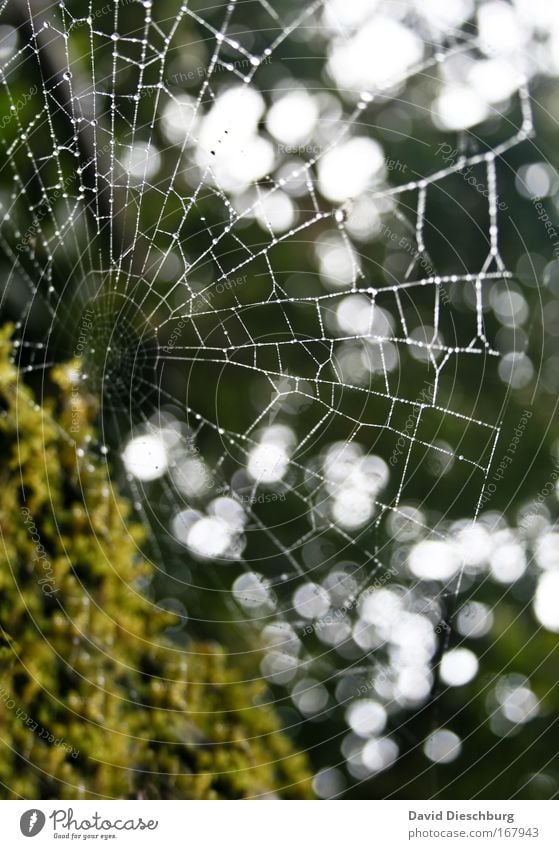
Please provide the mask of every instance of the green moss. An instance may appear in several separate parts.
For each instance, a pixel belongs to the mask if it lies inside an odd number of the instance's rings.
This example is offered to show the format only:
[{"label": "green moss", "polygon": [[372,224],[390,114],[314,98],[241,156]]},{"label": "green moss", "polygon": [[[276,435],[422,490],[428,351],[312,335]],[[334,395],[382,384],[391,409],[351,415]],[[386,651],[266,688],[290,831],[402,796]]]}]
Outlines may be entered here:
[{"label": "green moss", "polygon": [[137,588],[151,570],[138,551],[143,529],[132,517],[131,506],[108,479],[104,463],[92,462],[89,452],[77,450],[94,440],[91,401],[72,386],[70,368],[58,368],[52,374],[56,390],[45,404],[39,406],[10,359],[10,328],[0,332],[0,537],[0,780],[5,798],[242,798],[273,794],[290,799],[311,795],[307,760],[294,752],[272,709],[264,704],[269,695],[260,683],[246,683],[219,646],[195,645],[185,651],[166,643],[162,634],[173,618],[152,608]]}]

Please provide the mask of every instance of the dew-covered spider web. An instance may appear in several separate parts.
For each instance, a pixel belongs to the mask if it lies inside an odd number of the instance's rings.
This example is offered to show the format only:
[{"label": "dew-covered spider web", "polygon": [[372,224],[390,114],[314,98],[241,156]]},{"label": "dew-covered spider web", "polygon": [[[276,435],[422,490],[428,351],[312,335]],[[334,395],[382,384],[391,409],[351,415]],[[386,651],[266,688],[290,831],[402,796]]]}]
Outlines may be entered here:
[{"label": "dew-covered spider web", "polygon": [[[461,559],[446,542],[446,522],[478,515],[499,432],[499,421],[487,420],[484,387],[500,356],[485,318],[488,293],[512,277],[500,252],[500,228],[506,225],[507,154],[533,132],[528,93],[522,80],[512,82],[505,120],[493,106],[486,131],[452,132],[451,121],[421,133],[439,84],[480,51],[477,37],[458,27],[435,35],[412,3],[379,3],[377,30],[395,49],[346,76],[350,52],[358,50],[359,30],[337,22],[338,3],[254,0],[244,3],[61,2],[3,0],[0,13],[2,180],[0,241],[3,257],[5,311],[17,320],[17,359],[31,380],[43,380],[55,363],[74,361],[74,382],[99,400],[99,445],[75,445],[79,463],[109,463],[112,475],[123,478],[146,525],[161,590],[145,589],[206,633],[247,632],[247,653],[264,640],[263,676],[288,691],[298,716],[286,709],[286,722],[331,715],[332,705],[344,704],[352,732],[339,756],[356,782],[376,774],[396,761],[399,717],[431,698],[439,628],[460,582]],[[419,540],[410,564],[391,557],[391,540]]]}]

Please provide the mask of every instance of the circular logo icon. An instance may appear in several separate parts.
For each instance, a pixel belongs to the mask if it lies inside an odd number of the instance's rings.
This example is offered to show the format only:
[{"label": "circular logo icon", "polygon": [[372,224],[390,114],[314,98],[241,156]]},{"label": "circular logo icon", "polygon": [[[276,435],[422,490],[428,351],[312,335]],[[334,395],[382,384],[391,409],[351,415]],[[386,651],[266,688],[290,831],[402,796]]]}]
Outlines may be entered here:
[{"label": "circular logo icon", "polygon": [[43,812],[37,809],[31,809],[22,814],[20,821],[20,829],[23,835],[30,837],[33,837],[39,834],[45,825],[46,818]]}]

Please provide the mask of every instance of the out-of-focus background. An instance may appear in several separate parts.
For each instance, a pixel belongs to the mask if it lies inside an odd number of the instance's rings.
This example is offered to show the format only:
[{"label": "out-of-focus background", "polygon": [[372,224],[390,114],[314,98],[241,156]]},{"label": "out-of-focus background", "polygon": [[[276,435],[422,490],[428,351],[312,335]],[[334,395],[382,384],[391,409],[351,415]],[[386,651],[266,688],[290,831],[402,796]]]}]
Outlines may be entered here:
[{"label": "out-of-focus background", "polygon": [[559,789],[557,757],[559,578],[557,393],[559,389],[559,181],[556,169],[559,56],[559,6],[547,0],[447,0],[203,3],[147,2],[31,4],[7,1],[0,15],[1,258],[4,319],[16,322],[17,359],[26,381],[47,398],[50,364],[73,361],[84,389],[98,400],[98,443],[82,447],[130,497],[147,533],[141,552],[155,564],[154,577],[141,588],[155,605],[179,615],[169,637],[179,646],[215,638],[246,663],[247,676],[265,678],[287,732],[311,760],[317,797],[552,798]]}]

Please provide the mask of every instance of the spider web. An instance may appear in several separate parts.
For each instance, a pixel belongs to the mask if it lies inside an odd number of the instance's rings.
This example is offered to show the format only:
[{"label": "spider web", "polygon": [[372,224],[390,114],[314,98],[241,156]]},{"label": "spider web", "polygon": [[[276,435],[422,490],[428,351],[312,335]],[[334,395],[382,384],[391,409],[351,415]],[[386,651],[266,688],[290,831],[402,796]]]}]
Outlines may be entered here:
[{"label": "spider web", "polygon": [[[387,569],[383,548],[371,533],[392,516],[423,525],[407,504],[415,502],[427,455],[453,465],[453,499],[461,513],[477,516],[499,433],[499,423],[484,421],[477,398],[455,403],[452,389],[465,362],[481,388],[487,368],[499,358],[486,331],[483,306],[488,286],[511,277],[498,250],[500,158],[532,133],[528,92],[518,90],[518,122],[502,140],[463,149],[449,165],[434,159],[426,177],[408,168],[409,178],[393,186],[386,180],[363,193],[385,214],[384,238],[396,241],[410,257],[406,270],[389,282],[364,252],[356,251],[348,228],[354,201],[328,202],[320,188],[320,163],[351,139],[377,104],[397,99],[408,79],[433,77],[449,57],[476,49],[474,37],[455,37],[453,46],[434,45],[429,56],[384,90],[364,91],[347,106],[319,148],[287,167],[279,155],[266,175],[250,181],[250,191],[234,192],[223,178],[223,152],[236,143],[234,112],[221,119],[216,107],[227,90],[250,97],[271,62],[284,62],[291,39],[319,21],[323,0],[300,7],[258,0],[242,10],[235,1],[206,11],[203,4],[101,3],[5,3],[0,9],[4,24],[19,27],[19,44],[1,64],[0,79],[8,107],[1,129],[5,160],[0,239],[8,275],[4,295],[7,311],[18,314],[18,361],[31,376],[77,354],[81,360],[77,378],[99,397],[103,447],[75,446],[88,457],[119,456],[131,435],[169,433],[180,421],[182,436],[168,451],[195,454],[186,477],[208,470],[209,480],[196,492],[181,484],[180,470],[157,478],[158,507],[141,475],[128,474],[136,507],[150,527],[158,567],[164,559],[162,515],[202,566],[212,559],[228,563],[250,577],[231,595],[231,581],[221,574],[212,578],[229,613],[241,626],[246,615],[257,630],[282,624],[280,647],[324,614],[317,580],[342,561],[351,560],[349,606]],[[432,233],[428,213],[435,195],[446,197],[465,168],[474,169],[487,188],[482,222],[475,224],[477,267],[436,271],[428,243]],[[335,236],[351,271],[343,287],[332,290],[307,270],[297,279],[299,257],[327,237]],[[223,550],[206,538],[197,547],[188,534],[220,496],[241,505],[243,517]],[[208,58],[185,102],[185,71],[176,70],[180,51],[201,41]],[[457,338],[450,290],[465,287],[474,294],[473,322],[466,338]],[[375,359],[374,380],[353,380],[340,365],[340,352],[350,346]],[[339,499],[352,464],[359,467],[371,510],[361,522],[350,518],[365,502]],[[268,212],[285,194],[296,197],[298,219],[278,232]],[[350,674],[379,670],[366,649],[346,661]],[[165,114],[180,115],[183,136],[170,142],[161,129]],[[304,647],[301,670],[328,659]],[[250,49],[242,45],[237,16],[254,31]],[[311,580],[313,589],[298,606],[289,595]],[[206,577],[181,577],[183,588],[200,588]],[[420,497],[437,500],[436,485],[431,482]],[[388,362],[396,350],[402,385]],[[448,478],[438,481],[448,502]],[[345,302],[351,319],[339,322]]]}]

